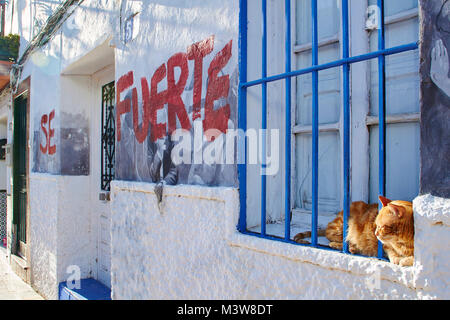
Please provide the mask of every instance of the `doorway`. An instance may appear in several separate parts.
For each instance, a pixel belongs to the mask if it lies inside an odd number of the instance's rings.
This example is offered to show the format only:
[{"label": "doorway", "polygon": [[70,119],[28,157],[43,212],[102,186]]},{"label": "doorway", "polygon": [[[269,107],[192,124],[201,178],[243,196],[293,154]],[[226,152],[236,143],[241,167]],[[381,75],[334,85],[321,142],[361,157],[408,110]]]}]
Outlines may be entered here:
[{"label": "doorway", "polygon": [[25,259],[27,256],[27,225],[28,221],[27,217],[28,199],[28,170],[27,166],[28,152],[28,129],[28,91],[14,98],[14,108],[13,115],[14,119],[13,134],[13,207],[13,223],[15,230],[15,236],[13,246],[15,246],[14,254],[15,253]]},{"label": "doorway", "polygon": [[97,219],[97,279],[107,287],[111,287],[111,241],[110,228],[111,224],[110,187],[110,183],[114,178],[115,146],[115,95],[114,66],[109,66],[93,75],[93,107],[91,108],[92,126],[91,144],[92,164],[91,186],[93,198],[91,202],[93,206],[93,212]]}]

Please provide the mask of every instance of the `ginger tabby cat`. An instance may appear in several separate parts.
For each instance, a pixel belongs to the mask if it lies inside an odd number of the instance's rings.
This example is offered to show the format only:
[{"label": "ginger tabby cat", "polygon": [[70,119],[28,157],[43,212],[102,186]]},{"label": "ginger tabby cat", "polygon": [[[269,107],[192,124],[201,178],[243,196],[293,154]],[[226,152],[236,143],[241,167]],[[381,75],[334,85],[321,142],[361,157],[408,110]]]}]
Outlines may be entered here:
[{"label": "ginger tabby cat", "polygon": [[[350,253],[368,256],[377,256],[378,244],[379,239],[383,244],[383,248],[391,262],[403,266],[412,266],[414,259],[414,225],[412,203],[405,201],[393,201],[381,196],[379,198],[384,207],[378,212],[378,204],[368,204],[362,201],[353,202],[350,207],[350,211],[348,223],[348,230],[346,239],[348,243]],[[330,241],[329,246],[335,249],[342,250],[343,228],[343,212],[341,211],[334,220],[328,224],[326,230],[318,230],[318,236],[325,236]],[[309,243],[303,239],[311,236],[311,232],[304,232],[296,235],[293,239],[299,243]]]}]

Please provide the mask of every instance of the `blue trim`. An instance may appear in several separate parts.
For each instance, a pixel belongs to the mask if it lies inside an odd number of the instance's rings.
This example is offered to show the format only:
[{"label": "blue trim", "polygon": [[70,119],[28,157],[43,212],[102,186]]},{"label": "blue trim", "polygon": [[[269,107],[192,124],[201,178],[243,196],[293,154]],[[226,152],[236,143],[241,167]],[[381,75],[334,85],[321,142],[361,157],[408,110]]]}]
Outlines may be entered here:
[{"label": "blue trim", "polygon": [[[238,230],[242,232],[246,231],[247,227],[246,220],[246,205],[247,183],[247,172],[246,168],[247,154],[247,144],[245,135],[239,135],[239,141],[238,146],[243,146],[239,151],[242,155],[242,162],[239,162],[238,167],[239,192],[240,202],[240,210],[238,226]],[[247,25],[248,21],[247,14],[247,0],[240,0],[239,25],[239,82],[244,84],[247,80],[247,31],[248,27]],[[239,87],[238,100],[239,100],[238,113],[238,127],[245,132],[247,128],[247,89],[244,87]]]},{"label": "blue trim", "polygon": [[[285,143],[285,168],[286,166],[285,175],[285,240],[290,240],[291,203],[291,109],[292,111],[291,104],[291,78],[286,78],[286,86],[285,101],[286,106],[285,113],[286,130]],[[285,56],[286,61],[285,72],[289,73],[291,70],[291,9],[290,0],[285,0],[285,17],[286,21]]]},{"label": "blue trim", "polygon": [[[262,156],[261,184],[261,234],[266,235],[266,211],[267,197],[266,193],[267,189],[266,164],[266,141],[267,119],[267,83],[262,83],[262,88],[262,148],[261,152]],[[263,29],[262,32],[262,78],[267,77],[267,0],[261,0],[262,2]]]},{"label": "blue trim", "polygon": [[[378,56],[379,87],[379,195],[386,196],[386,89],[386,79],[385,74],[386,70],[385,59],[385,55]],[[384,0],[377,0],[378,10],[379,8],[378,35],[378,50],[385,50],[385,36],[384,13]],[[378,241],[378,256],[380,259],[383,255],[383,250],[382,243]]]},{"label": "blue trim", "polygon": [[[350,64],[344,64],[343,67],[343,139],[343,167],[344,189],[343,212],[343,252],[349,253],[348,243],[346,240],[347,236],[349,213],[350,215],[350,111]],[[343,52],[342,54],[344,59],[348,59],[350,54],[349,43],[349,31],[348,0],[342,0],[342,14],[343,36]]]},{"label": "blue trim", "polygon": [[[374,257],[365,256],[358,254],[356,254],[346,253],[330,247],[318,244],[316,247],[314,247],[310,244],[300,244],[292,240],[286,240],[283,238],[269,235],[263,236],[260,234],[255,232],[247,231],[243,231],[242,234],[267,240],[275,241],[285,243],[302,247],[317,248],[317,249],[335,252],[340,253],[347,254],[352,256],[361,257],[373,258]],[[389,262],[389,260],[384,258],[378,259],[384,261]]]},{"label": "blue trim", "polygon": [[[312,247],[316,247],[318,243],[318,237],[317,233],[318,223],[318,182],[319,160],[318,150],[319,148],[319,96],[318,81],[319,79],[318,70],[314,70],[312,73],[312,211],[311,234]],[[318,56],[319,45],[318,40],[318,15],[317,0],[312,0],[311,3],[312,27],[312,66],[316,66],[319,65]]]},{"label": "blue trim", "polygon": [[314,71],[320,71],[333,68],[339,67],[345,64],[351,64],[359,62],[376,58],[383,55],[387,56],[395,54],[413,50],[418,49],[418,43],[412,43],[403,45],[379,51],[376,51],[358,56],[350,57],[347,59],[342,59],[328,63],[303,69],[301,69],[272,76],[263,79],[259,79],[247,82],[240,83],[239,87],[246,87],[246,88],[259,85],[263,83],[267,83],[276,81],[284,79],[290,77],[295,77],[306,74],[311,73]]}]

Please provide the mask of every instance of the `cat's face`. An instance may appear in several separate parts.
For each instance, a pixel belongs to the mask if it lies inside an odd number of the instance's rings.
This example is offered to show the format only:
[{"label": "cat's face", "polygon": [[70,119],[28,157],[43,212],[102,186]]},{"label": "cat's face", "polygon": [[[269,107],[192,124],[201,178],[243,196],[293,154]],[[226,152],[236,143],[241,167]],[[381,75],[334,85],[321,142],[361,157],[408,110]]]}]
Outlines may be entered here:
[{"label": "cat's face", "polygon": [[383,207],[378,214],[375,220],[376,229],[375,232],[376,237],[383,243],[391,242],[405,239],[413,237],[413,228],[412,205],[410,202],[402,201],[392,201],[383,197],[380,197]]}]

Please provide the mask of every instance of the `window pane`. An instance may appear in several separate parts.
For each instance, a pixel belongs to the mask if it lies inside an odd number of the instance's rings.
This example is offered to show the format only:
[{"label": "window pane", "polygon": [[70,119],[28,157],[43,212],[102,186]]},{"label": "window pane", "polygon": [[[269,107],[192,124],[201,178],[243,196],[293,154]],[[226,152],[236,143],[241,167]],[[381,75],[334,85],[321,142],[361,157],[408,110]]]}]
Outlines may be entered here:
[{"label": "window pane", "polygon": [[[318,33],[319,40],[333,36],[338,34],[340,26],[340,9],[338,6],[340,1],[332,0],[320,0],[318,3]],[[299,45],[312,42],[311,30],[312,26],[311,13],[311,0],[297,0],[296,5],[296,43]]]},{"label": "window pane", "polygon": [[[419,68],[419,52],[416,50],[399,54],[391,55],[386,58],[386,93],[387,115],[416,112],[419,112]],[[386,30],[387,38],[386,47],[388,48],[418,41],[419,27],[418,19],[414,18],[406,21],[400,22],[387,26]],[[378,60],[374,58],[371,62],[371,93],[370,97],[371,115],[378,115]],[[377,36],[377,32],[372,32],[370,39],[371,50],[376,52],[378,43]]]},{"label": "window pane", "polygon": [[[386,185],[387,197],[393,200],[400,200],[411,201],[418,195],[419,187],[419,140],[420,130],[418,123],[404,123],[402,124],[388,124],[386,132],[387,136],[386,165]],[[377,203],[378,199],[378,177],[379,137],[378,126],[374,126],[370,128],[370,199],[371,203]]]},{"label": "window pane", "polygon": [[[339,122],[341,97],[340,94],[340,68],[334,68],[319,72],[319,124],[325,124],[334,123]],[[301,125],[311,125],[312,121],[312,74],[308,74],[297,77],[297,97],[296,124]],[[322,47],[319,53],[319,64],[339,59],[339,44],[335,44]],[[297,65],[303,68],[310,65],[311,57],[311,50],[297,55]]]},{"label": "window pane", "polygon": [[[385,3],[385,15],[388,16],[394,15],[407,10],[413,9],[418,7],[418,1],[416,0],[386,0]],[[377,0],[369,0],[369,5],[375,5],[377,4]]]},{"label": "window pane", "polygon": [[[340,172],[341,171],[340,140],[338,132],[329,132],[325,133],[320,133],[319,138],[319,212],[337,212],[340,204],[341,177]],[[297,180],[295,198],[295,204],[296,208],[311,210],[312,198],[312,174],[311,170],[312,148],[312,138],[311,134],[301,134],[296,137],[296,154]]]}]

